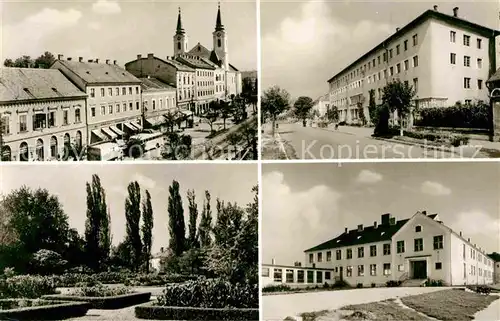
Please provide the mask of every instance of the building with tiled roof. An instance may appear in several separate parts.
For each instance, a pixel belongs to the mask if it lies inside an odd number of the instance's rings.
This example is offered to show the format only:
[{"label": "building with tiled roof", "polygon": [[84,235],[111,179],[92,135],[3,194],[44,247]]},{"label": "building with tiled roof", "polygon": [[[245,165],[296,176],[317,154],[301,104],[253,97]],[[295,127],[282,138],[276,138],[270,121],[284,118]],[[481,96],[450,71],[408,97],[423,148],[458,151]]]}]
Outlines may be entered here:
[{"label": "building with tiled roof", "polygon": [[467,20],[460,16],[458,6],[449,14],[438,11],[438,5],[432,10],[427,10],[403,27],[399,28],[376,46],[342,69],[328,80],[331,104],[338,108],[340,121],[351,123],[361,122],[360,103],[364,111],[364,116],[369,120],[368,106],[372,89],[377,104],[381,104],[383,88],[390,82],[397,79],[412,86],[415,92],[413,105],[418,108],[454,106],[458,101],[465,105],[481,101],[485,102],[489,100],[486,82],[499,66],[500,32]]},{"label": "building with tiled roof", "polygon": [[166,122],[165,115],[177,113],[176,88],[163,82],[159,79],[151,77],[147,77],[145,78],[140,78],[142,90],[142,98],[144,110],[144,119],[147,124],[144,124],[153,127],[160,126]]},{"label": "building with tiled roof", "polygon": [[326,114],[330,106],[330,103],[329,94],[327,94],[320,97],[314,101],[313,110],[317,112],[318,117],[324,117]]},{"label": "building with tiled roof", "polygon": [[356,229],[345,228],[344,232],[333,238],[305,250],[305,264],[300,267],[265,265],[267,270],[264,285],[288,283],[292,286],[302,286],[312,284],[332,283],[341,280],[353,286],[360,284],[366,287],[384,285],[389,281],[400,281],[406,286],[418,286],[424,283],[427,279],[440,280],[449,285],[488,284],[493,283],[494,262],[483,249],[464,237],[462,232],[456,232],[442,222],[437,214],[428,214],[424,211],[415,213],[411,218],[398,220],[390,214],[383,214],[380,221],[369,225],[359,224]]},{"label": "building with tiled roof", "polygon": [[0,100],[2,160],[9,161],[58,160],[68,155],[71,145],[82,146],[86,139],[85,99],[87,95],[70,81],[58,70],[46,69],[14,68],[0,68]]},{"label": "building with tiled roof", "polygon": [[114,61],[106,60],[104,64],[97,59],[85,62],[81,56],[77,61],[70,58],[63,60],[63,55],[58,55],[58,58],[51,67],[60,71],[78,87],[88,95],[86,112],[88,136],[87,144],[92,145],[104,142],[115,141],[139,132],[143,128],[142,119],[143,111],[141,97],[141,81],[132,74],[118,65]]}]

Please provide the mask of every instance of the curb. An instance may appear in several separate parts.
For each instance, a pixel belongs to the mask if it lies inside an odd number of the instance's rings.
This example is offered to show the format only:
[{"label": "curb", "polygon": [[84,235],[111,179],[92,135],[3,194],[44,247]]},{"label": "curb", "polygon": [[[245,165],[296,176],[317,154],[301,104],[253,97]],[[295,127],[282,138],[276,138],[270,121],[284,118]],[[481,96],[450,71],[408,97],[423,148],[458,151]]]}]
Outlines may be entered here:
[{"label": "curb", "polygon": [[428,145],[420,143],[414,143],[396,140],[397,139],[389,139],[377,137],[370,137],[373,139],[381,141],[384,141],[396,144],[401,144],[411,146],[415,146],[428,149],[444,151],[449,152],[455,154],[454,150],[451,148],[444,146],[438,146]]}]

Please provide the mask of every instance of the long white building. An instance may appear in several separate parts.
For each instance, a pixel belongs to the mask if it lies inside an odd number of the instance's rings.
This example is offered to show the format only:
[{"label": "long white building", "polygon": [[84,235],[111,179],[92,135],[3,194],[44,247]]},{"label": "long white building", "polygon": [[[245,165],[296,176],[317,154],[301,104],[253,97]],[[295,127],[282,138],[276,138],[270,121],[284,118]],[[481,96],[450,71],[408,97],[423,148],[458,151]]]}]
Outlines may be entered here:
[{"label": "long white building", "polygon": [[377,105],[382,102],[382,90],[388,82],[397,79],[412,85],[416,93],[413,104],[420,108],[453,106],[457,101],[467,105],[475,102],[488,100],[488,90],[485,83],[499,66],[500,59],[499,54],[500,42],[497,36],[500,32],[461,18],[459,14],[459,8],[454,8],[452,15],[441,13],[435,5],[433,10],[428,10],[402,28],[397,28],[396,32],[328,80],[331,105],[338,107],[340,122],[357,123],[360,119],[360,111],[359,104],[362,105],[365,117],[369,120],[368,108],[372,89]]}]

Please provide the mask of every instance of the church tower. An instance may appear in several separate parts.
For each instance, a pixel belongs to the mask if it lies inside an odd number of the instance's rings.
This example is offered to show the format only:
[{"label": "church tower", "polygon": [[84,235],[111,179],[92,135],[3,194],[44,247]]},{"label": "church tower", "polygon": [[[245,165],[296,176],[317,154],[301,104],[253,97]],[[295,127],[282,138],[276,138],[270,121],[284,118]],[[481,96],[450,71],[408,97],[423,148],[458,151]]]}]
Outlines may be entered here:
[{"label": "church tower", "polygon": [[228,38],[224,27],[222,23],[220,6],[219,2],[215,31],[213,33],[213,49],[217,55],[219,60],[222,62],[221,65],[223,69],[229,70],[228,46]]},{"label": "church tower", "polygon": [[174,56],[176,57],[187,52],[188,50],[188,39],[182,26],[181,11],[180,7],[178,16],[177,27],[176,32],[173,38],[174,48]]}]

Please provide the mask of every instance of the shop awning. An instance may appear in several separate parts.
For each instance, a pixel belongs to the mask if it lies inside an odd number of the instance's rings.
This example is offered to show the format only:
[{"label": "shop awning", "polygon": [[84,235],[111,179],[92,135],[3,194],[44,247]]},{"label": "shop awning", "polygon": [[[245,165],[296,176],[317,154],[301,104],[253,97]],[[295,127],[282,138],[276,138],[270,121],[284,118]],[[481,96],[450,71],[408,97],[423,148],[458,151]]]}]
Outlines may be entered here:
[{"label": "shop awning", "polygon": [[152,118],[148,118],[145,120],[153,126],[157,126],[160,125],[165,122],[159,117],[150,117]]},{"label": "shop awning", "polygon": [[131,124],[136,127],[140,130],[142,130],[142,126],[137,122],[132,122]]},{"label": "shop awning", "polygon": [[117,127],[113,125],[109,127],[111,128],[110,129],[116,133],[116,134],[120,135],[124,135],[124,132]]},{"label": "shop awning", "polygon": [[108,136],[112,139],[116,139],[118,136],[117,134],[113,132],[110,128],[105,127],[101,129],[103,130],[102,131]]},{"label": "shop awning", "polygon": [[138,129],[136,127],[129,123],[124,123],[124,126],[131,130],[132,131],[138,131]]},{"label": "shop awning", "polygon": [[100,139],[104,141],[107,140],[106,136],[102,134],[101,130],[97,129],[96,130],[92,130],[92,134],[93,134],[99,138]]}]

